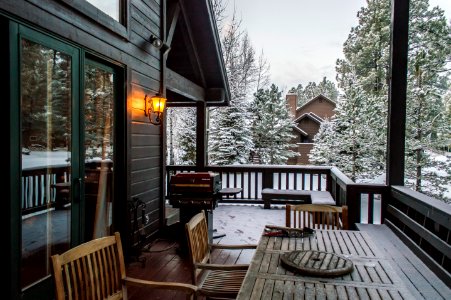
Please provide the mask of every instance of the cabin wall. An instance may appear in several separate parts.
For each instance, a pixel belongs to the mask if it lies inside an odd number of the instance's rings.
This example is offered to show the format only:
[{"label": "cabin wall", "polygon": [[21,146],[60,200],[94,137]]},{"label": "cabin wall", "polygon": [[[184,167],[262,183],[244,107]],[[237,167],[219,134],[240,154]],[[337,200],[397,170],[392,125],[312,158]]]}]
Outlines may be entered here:
[{"label": "cabin wall", "polygon": [[312,139],[314,139],[313,138],[319,130],[320,124],[314,121],[307,117],[303,119],[298,123],[298,127],[300,128],[307,133],[309,138]]},{"label": "cabin wall", "polygon": [[[128,20],[125,28],[118,23],[101,15],[97,17],[87,14],[83,10],[84,1],[76,0],[71,1],[67,0],[58,1],[48,0],[1,0],[0,5],[0,13],[12,19],[53,36],[81,47],[95,56],[109,60],[123,67],[125,71],[125,84],[126,96],[123,100],[126,104],[126,118],[124,148],[126,155],[126,182],[115,189],[126,189],[127,198],[119,201],[127,201],[137,197],[146,203],[146,210],[150,220],[144,229],[148,236],[156,232],[160,225],[162,216],[162,172],[164,163],[162,145],[162,126],[151,125],[141,109],[144,105],[144,94],[152,95],[159,91],[161,79],[162,58],[159,51],[150,45],[148,40],[151,34],[160,37],[161,33],[161,0],[128,0]],[[109,22],[111,26],[107,26],[98,20]]]},{"label": "cabin wall", "polygon": [[302,116],[303,114],[312,112],[313,113],[324,119],[324,118],[328,117],[329,119],[334,113],[335,105],[330,102],[330,101],[319,98],[315,100],[304,106],[296,112],[296,117]]}]

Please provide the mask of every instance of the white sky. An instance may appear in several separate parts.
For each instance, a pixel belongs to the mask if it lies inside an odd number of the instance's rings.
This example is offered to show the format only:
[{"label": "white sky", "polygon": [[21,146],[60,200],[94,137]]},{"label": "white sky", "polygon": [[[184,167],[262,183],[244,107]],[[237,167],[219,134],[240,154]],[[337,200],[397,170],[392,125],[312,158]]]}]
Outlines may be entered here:
[{"label": "white sky", "polygon": [[[248,33],[258,55],[263,49],[264,55],[270,64],[271,81],[286,93],[290,88],[301,83],[305,86],[310,81],[318,82],[325,76],[330,80],[335,81],[335,63],[337,58],[343,58],[342,47],[352,27],[357,25],[356,13],[361,7],[366,5],[366,0],[232,0],[228,0],[228,16],[232,14],[235,5],[238,18],[242,18],[242,26]],[[451,18],[451,0],[429,0],[431,7],[438,5],[444,9],[449,21]]]}]

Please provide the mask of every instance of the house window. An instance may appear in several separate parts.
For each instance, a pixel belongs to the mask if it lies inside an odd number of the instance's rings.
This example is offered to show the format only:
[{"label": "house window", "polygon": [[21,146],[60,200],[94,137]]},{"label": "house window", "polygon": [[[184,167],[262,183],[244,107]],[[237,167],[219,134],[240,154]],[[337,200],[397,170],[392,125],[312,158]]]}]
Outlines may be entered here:
[{"label": "house window", "polygon": [[123,1],[119,0],[107,0],[109,1],[101,0],[85,0],[90,3],[117,21],[120,22],[121,2]]},{"label": "house window", "polygon": [[[129,40],[129,19],[128,10],[129,0],[60,0],[85,16],[92,21],[106,28],[125,39]],[[41,0],[26,0],[37,5],[41,5]]]}]

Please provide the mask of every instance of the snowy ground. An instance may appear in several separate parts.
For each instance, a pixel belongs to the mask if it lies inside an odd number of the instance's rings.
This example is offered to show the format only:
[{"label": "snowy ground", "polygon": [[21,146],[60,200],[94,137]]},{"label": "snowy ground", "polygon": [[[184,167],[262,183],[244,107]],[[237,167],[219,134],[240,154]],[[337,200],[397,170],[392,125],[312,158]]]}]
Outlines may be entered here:
[{"label": "snowy ground", "polygon": [[22,168],[25,169],[47,166],[64,165],[68,165],[70,160],[70,152],[64,151],[30,151],[29,154],[22,154]]}]

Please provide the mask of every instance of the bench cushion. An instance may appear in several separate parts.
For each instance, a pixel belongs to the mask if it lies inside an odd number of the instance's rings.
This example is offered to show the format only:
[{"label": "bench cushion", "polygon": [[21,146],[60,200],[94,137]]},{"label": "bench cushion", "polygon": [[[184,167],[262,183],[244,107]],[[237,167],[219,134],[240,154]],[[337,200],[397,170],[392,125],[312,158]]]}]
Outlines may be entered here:
[{"label": "bench cushion", "polygon": [[280,198],[287,197],[295,199],[296,197],[301,196],[309,196],[311,195],[311,191],[303,190],[282,190],[266,188],[262,190],[262,198],[269,198],[273,197]]},{"label": "bench cushion", "polygon": [[264,203],[264,208],[270,208],[270,203],[282,203],[291,202],[288,200],[296,200],[296,202],[305,203],[319,204],[328,205],[335,205],[336,203],[331,194],[327,191],[321,191],[299,190],[291,190],[293,189],[284,190],[265,188],[261,192]]}]

